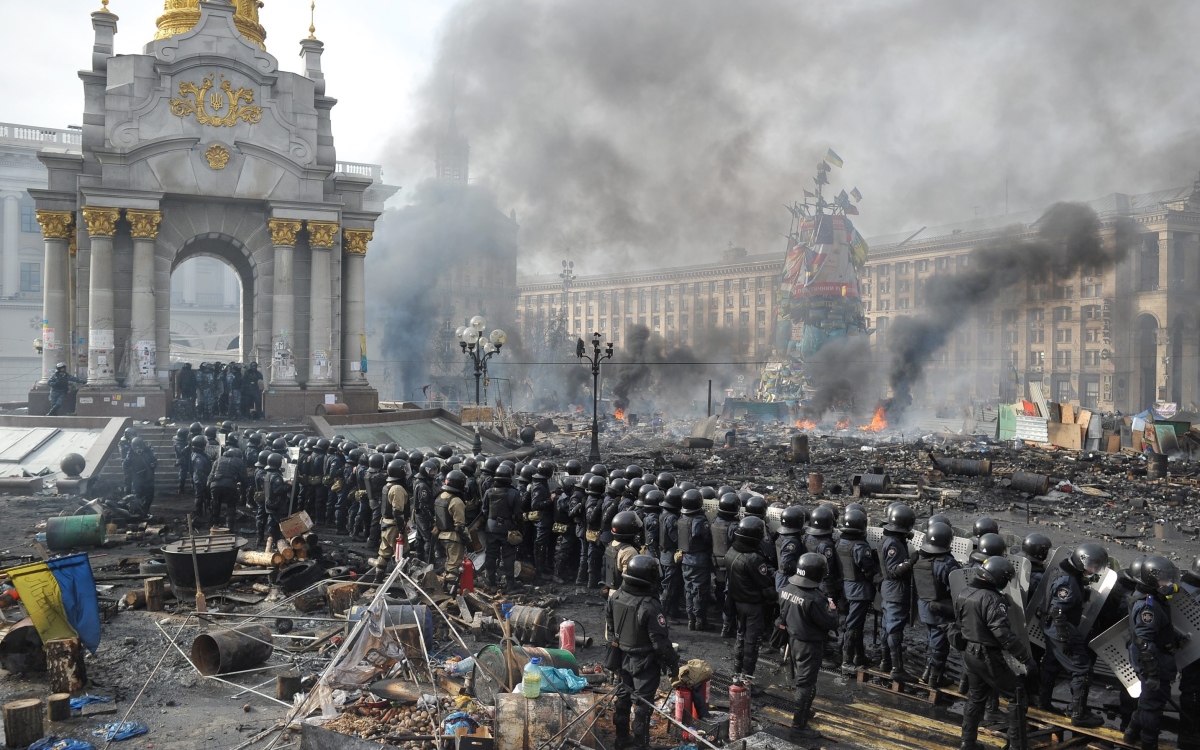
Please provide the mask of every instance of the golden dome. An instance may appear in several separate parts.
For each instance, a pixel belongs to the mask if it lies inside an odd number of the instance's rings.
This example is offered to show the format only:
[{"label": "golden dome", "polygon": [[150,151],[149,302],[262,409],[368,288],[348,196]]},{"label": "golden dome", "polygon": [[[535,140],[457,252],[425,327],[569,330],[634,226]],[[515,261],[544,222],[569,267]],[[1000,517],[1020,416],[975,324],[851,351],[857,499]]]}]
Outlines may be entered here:
[{"label": "golden dome", "polygon": [[[156,40],[168,38],[191,30],[200,20],[199,0],[165,0],[164,12],[157,20]],[[241,35],[265,50],[266,31],[259,21],[259,9],[263,3],[259,0],[231,0],[235,8],[234,19],[235,25]]]}]

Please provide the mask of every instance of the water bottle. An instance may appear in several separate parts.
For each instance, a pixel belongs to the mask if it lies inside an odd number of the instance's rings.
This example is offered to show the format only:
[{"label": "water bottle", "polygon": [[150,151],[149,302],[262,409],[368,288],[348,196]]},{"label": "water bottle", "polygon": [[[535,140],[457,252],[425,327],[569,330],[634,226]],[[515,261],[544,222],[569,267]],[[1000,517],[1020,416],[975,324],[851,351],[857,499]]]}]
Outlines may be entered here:
[{"label": "water bottle", "polygon": [[530,699],[535,699],[539,697],[540,693],[542,678],[540,667],[541,657],[532,657],[523,669],[522,692],[525,698]]}]

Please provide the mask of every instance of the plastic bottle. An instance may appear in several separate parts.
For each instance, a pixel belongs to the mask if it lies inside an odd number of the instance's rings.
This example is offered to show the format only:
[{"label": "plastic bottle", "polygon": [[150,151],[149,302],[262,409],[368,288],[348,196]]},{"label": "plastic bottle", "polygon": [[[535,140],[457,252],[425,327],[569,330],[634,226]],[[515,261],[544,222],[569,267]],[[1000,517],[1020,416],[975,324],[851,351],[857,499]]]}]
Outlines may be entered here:
[{"label": "plastic bottle", "polygon": [[541,688],[542,676],[540,669],[541,657],[532,657],[523,669],[522,692],[525,698],[530,699],[535,699],[539,697]]}]

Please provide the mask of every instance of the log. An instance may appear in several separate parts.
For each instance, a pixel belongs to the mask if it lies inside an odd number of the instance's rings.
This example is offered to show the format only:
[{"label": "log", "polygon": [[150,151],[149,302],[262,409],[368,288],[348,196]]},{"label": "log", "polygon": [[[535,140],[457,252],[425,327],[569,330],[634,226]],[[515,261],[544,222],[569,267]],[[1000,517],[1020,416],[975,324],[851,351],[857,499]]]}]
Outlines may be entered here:
[{"label": "log", "polygon": [[45,647],[50,688],[55,692],[73,693],[82,689],[87,681],[86,672],[81,644],[78,638],[52,640],[45,643]]},{"label": "log", "polygon": [[237,557],[237,561],[245,565],[264,567],[279,567],[284,561],[282,554],[278,553],[261,552],[243,549],[238,552]]},{"label": "log", "polygon": [[127,592],[124,598],[127,605],[130,609],[142,609],[146,607],[147,601],[145,590],[134,590]]},{"label": "log", "polygon": [[351,607],[358,593],[358,587],[353,582],[330,585],[327,590],[330,606],[331,613],[344,613]]},{"label": "log", "polygon": [[52,722],[66,721],[70,718],[71,710],[70,703],[71,697],[69,693],[54,693],[47,697],[46,715],[48,720]]},{"label": "log", "polygon": [[301,691],[301,676],[297,674],[278,674],[276,682],[277,698],[290,704],[295,694]]},{"label": "log", "polygon": [[146,609],[149,611],[163,611],[164,608],[163,601],[165,586],[165,579],[161,577],[153,577],[145,580],[144,585],[144,593],[146,601]]},{"label": "log", "polygon": [[34,698],[9,702],[3,705],[3,722],[5,733],[5,744],[7,748],[24,748],[45,736],[42,701]]},{"label": "log", "polygon": [[289,541],[281,538],[276,544],[279,553],[283,558],[286,561],[294,559],[295,555],[295,551],[293,550]]}]

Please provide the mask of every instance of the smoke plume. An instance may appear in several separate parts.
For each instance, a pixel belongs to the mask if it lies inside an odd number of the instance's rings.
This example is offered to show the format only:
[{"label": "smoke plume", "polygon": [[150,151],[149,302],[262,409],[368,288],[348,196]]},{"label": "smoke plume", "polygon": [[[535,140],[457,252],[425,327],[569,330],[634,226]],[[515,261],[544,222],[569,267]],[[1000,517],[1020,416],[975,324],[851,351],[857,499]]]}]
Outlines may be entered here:
[{"label": "smoke plume", "polygon": [[647,408],[673,416],[682,416],[691,412],[693,406],[707,397],[708,380],[712,378],[715,391],[719,392],[730,385],[735,377],[735,367],[711,362],[731,362],[736,343],[734,335],[723,329],[714,329],[701,336],[695,349],[687,346],[673,345],[644,325],[634,325],[628,330],[623,347],[617,349],[609,377],[616,377],[611,389],[613,409]]},{"label": "smoke plume", "polygon": [[1024,241],[1014,235],[996,240],[974,251],[970,256],[969,265],[955,273],[938,273],[926,280],[926,310],[918,316],[899,316],[886,334],[888,355],[890,359],[889,378],[893,393],[890,409],[901,413],[911,402],[912,387],[921,379],[926,361],[947,343],[949,336],[978,309],[987,309],[1005,290],[1027,282],[1052,283],[1054,278],[1077,275],[1084,264],[1107,264],[1119,262],[1125,257],[1135,230],[1127,220],[1118,220],[1114,237],[1106,242],[1100,236],[1100,222],[1095,212],[1084,204],[1056,203],[1038,220],[1036,238]]},{"label": "smoke plume", "polygon": [[864,407],[871,408],[873,404],[856,403],[856,396],[872,392],[873,355],[868,337],[839,337],[828,342],[805,361],[805,372],[817,389],[805,407],[806,414],[811,418],[818,420],[828,411],[836,409],[860,411]]}]

